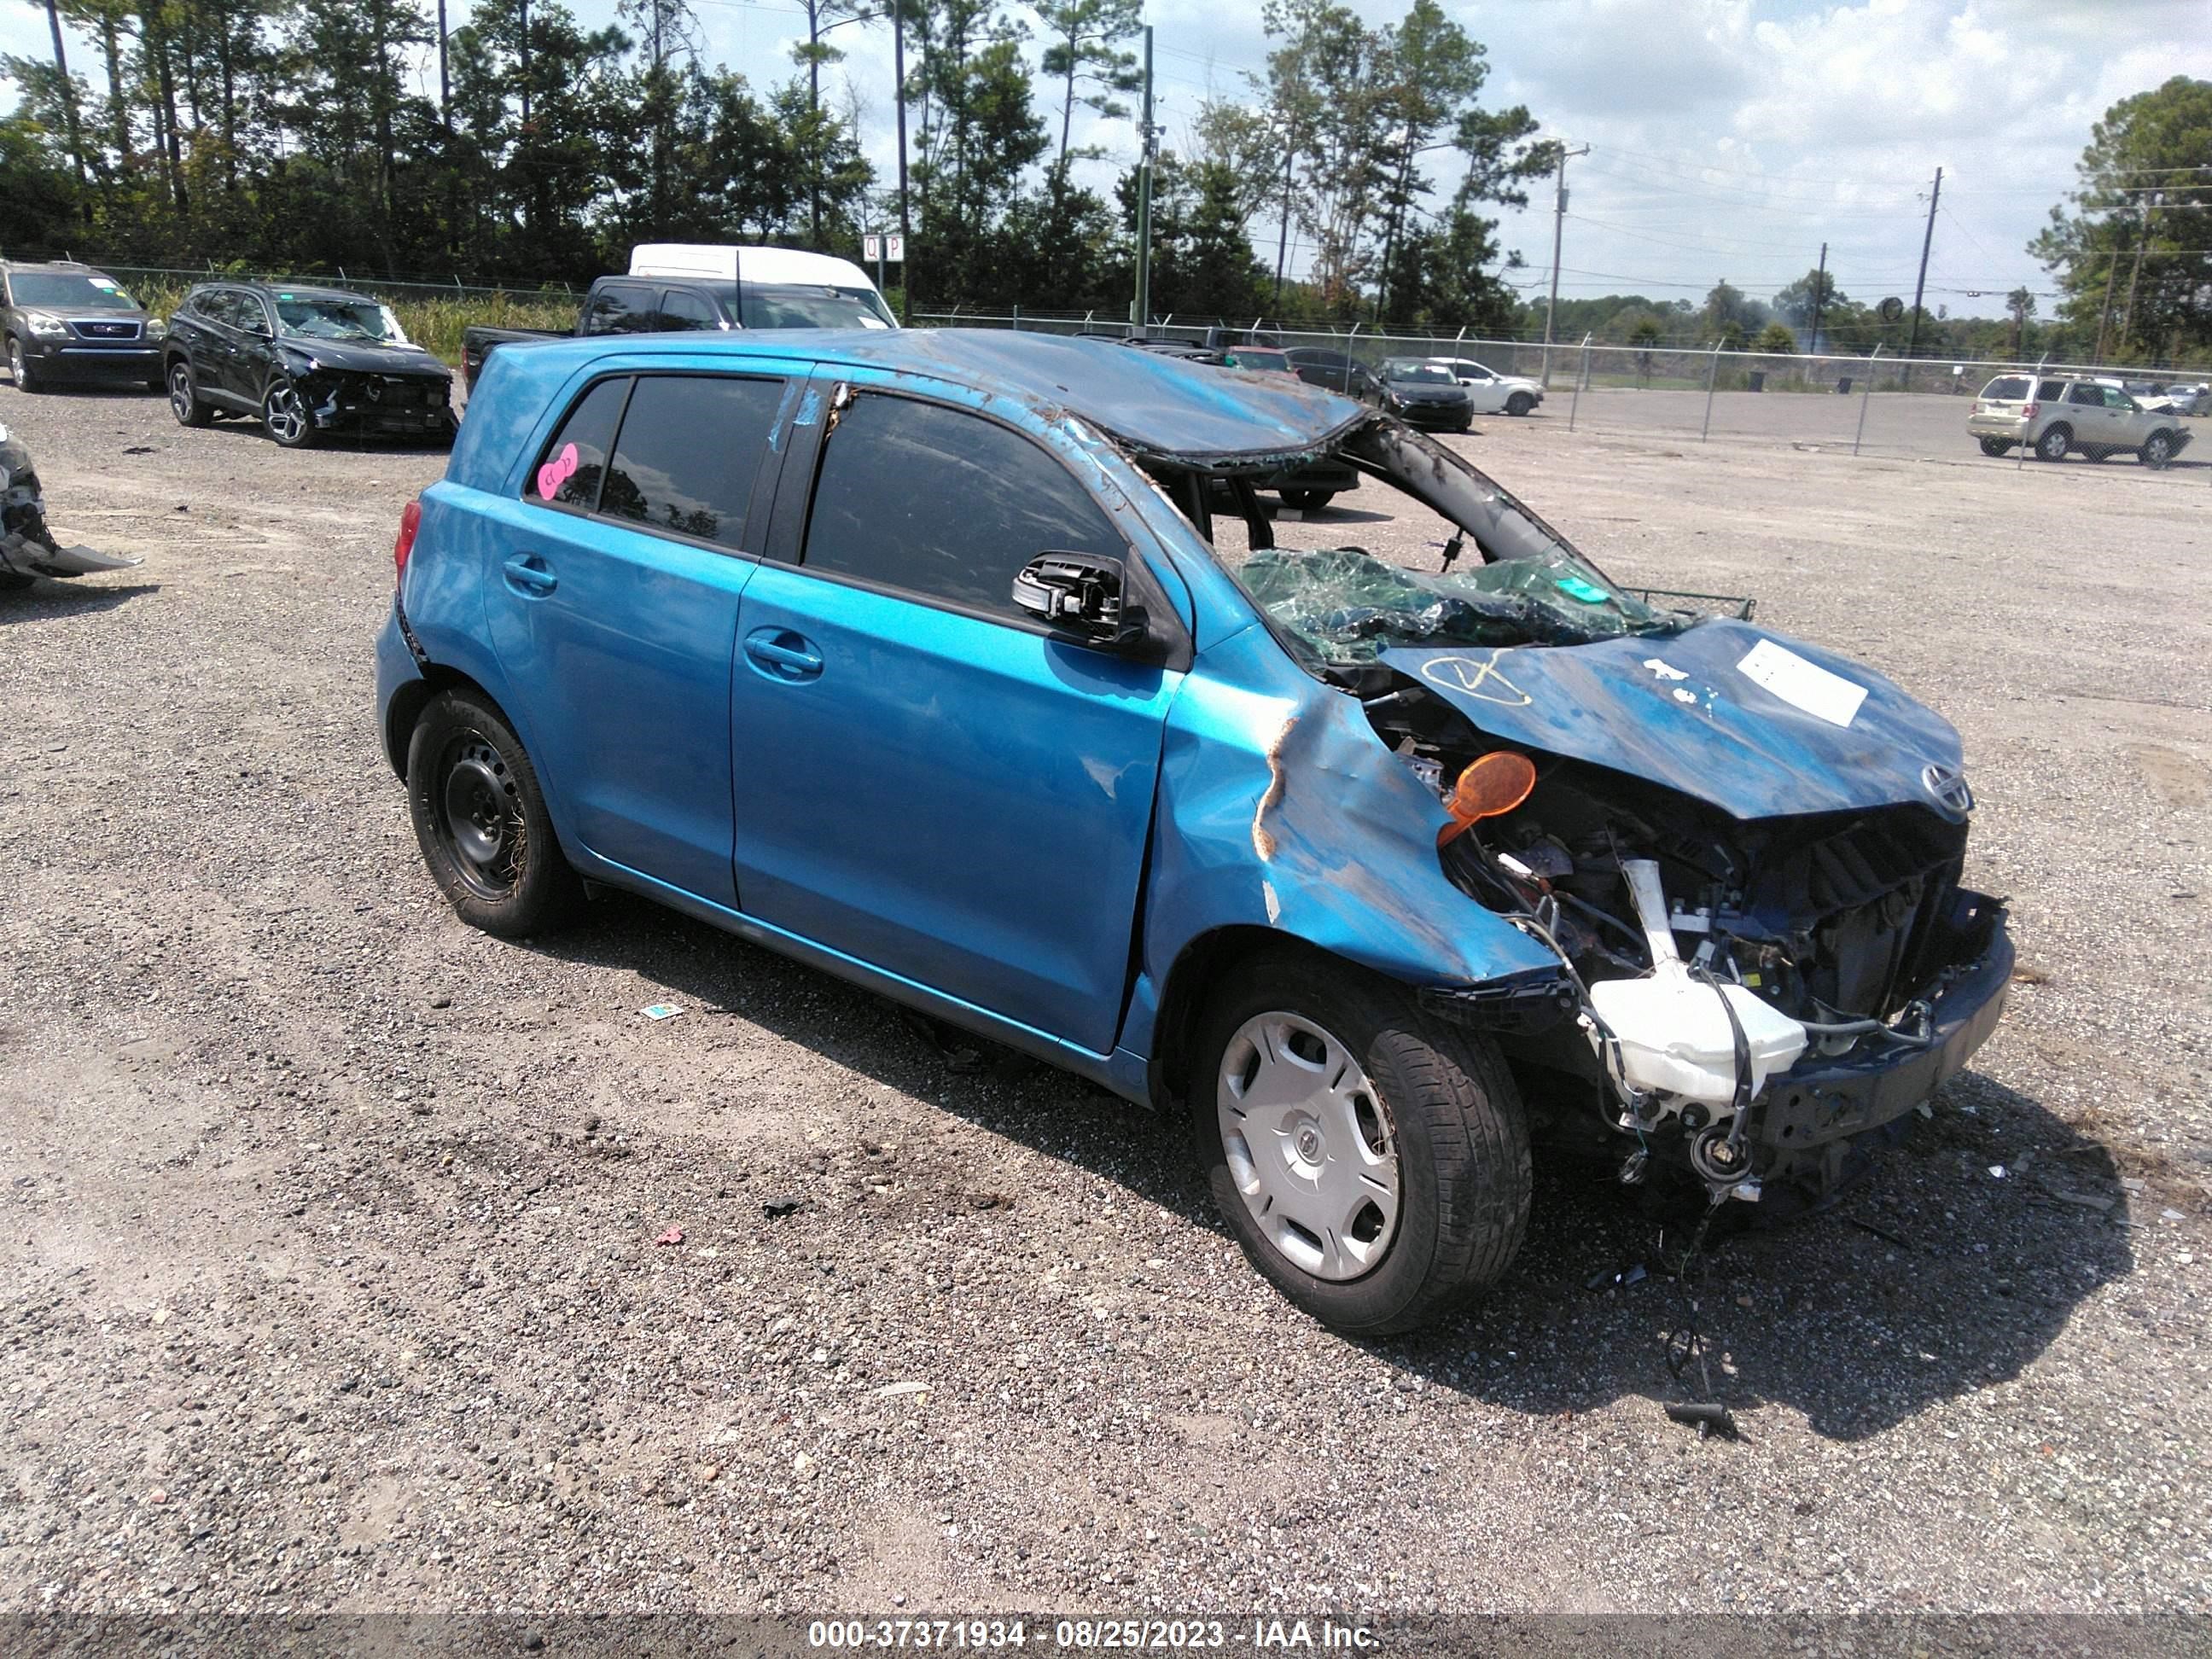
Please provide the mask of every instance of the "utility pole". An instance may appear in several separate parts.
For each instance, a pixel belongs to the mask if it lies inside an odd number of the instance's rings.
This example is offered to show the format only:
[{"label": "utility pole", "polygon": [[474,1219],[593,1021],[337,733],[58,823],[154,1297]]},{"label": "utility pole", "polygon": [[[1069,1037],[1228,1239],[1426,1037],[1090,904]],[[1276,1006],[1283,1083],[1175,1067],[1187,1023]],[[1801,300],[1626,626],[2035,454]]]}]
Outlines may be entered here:
[{"label": "utility pole", "polygon": [[1907,366],[1905,372],[1909,378],[1911,372],[1910,361],[1916,356],[1925,277],[1932,244],[1933,227],[1940,198],[1942,169],[1939,167],[1936,172],[1915,292],[1912,316],[1906,352]]},{"label": "utility pole", "polygon": [[1556,172],[1554,241],[1540,380],[1548,390],[1548,371],[1559,281],[1564,219],[1568,198],[1565,180],[1566,162],[1571,157],[1588,154],[1590,147],[1586,144],[1574,149],[1559,149]]},{"label": "utility pole", "polygon": [[1149,24],[1144,29],[1144,82],[1138,201],[1135,292],[1133,317],[1134,338],[1147,337],[1150,307],[1151,206],[1155,140],[1152,62],[1153,29]]},{"label": "utility pole", "polygon": [[520,0],[520,58],[521,125],[526,129],[531,121],[530,76],[529,0]]},{"label": "utility pole", "polygon": [[899,212],[902,246],[906,257],[902,265],[902,321],[910,315],[913,249],[908,198],[908,138],[903,46],[902,0],[892,0],[892,19],[894,23],[895,104],[896,117]]},{"label": "utility pole", "polygon": [[2148,240],[2148,226],[2150,210],[2158,199],[2159,191],[2146,193],[2140,204],[2139,225],[2130,283],[2123,312],[2123,319],[2118,344],[2123,352],[2133,337],[2136,326],[2135,305],[2144,248]]},{"label": "utility pole", "polygon": [[437,23],[439,36],[440,108],[441,123],[450,135],[451,130],[447,11],[447,0],[438,0]]},{"label": "utility pole", "polygon": [[1825,241],[1821,244],[1811,322],[1811,336],[1808,349],[1808,356],[1818,356],[1820,324],[1824,307],[1826,285],[1825,270],[1828,246]]},{"label": "utility pole", "polygon": [[1287,251],[1287,240],[1291,213],[1292,170],[1296,155],[1296,124],[1293,120],[1285,130],[1282,220],[1279,233],[1279,249],[1273,294],[1273,308],[1279,313],[1282,308]]}]

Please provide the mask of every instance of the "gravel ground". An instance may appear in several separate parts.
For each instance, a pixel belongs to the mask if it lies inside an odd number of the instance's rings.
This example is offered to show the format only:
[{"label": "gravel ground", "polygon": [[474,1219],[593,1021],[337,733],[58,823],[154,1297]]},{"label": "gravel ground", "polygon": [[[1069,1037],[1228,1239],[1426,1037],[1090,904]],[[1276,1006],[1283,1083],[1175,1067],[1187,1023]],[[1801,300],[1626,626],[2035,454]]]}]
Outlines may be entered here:
[{"label": "gravel ground", "polygon": [[[1668,1421],[1660,1337],[1682,1309],[1671,1282],[1587,1287],[1658,1255],[1656,1229],[1601,1170],[1540,1170],[1532,1232],[1511,1277],[1477,1314],[1414,1339],[1358,1346],[1322,1332],[1261,1286],[1212,1215],[1182,1127],[1018,1062],[955,1067],[872,997],[636,902],[607,901],[571,936],[520,947],[465,931],[432,891],[372,731],[369,641],[386,607],[397,512],[443,459],[366,447],[290,455],[246,427],[182,432],[154,398],[21,396],[0,386],[0,413],[33,447],[63,538],[146,556],[137,571],[0,597],[0,845],[9,849],[0,935],[0,1612],[586,1610],[2200,1611],[2208,1604],[2212,1122],[2207,1085],[2212,605],[2206,471],[1886,460],[1568,435],[1563,417],[1486,421],[1468,447],[1624,580],[1758,596],[1762,620],[1864,657],[1960,723],[1981,805],[1968,879],[2014,897],[2022,978],[2001,1032],[1838,1213],[1731,1241],[1714,1257],[1703,1316],[1742,1440],[1701,1442]],[[1283,539],[1421,553],[1370,488]]]}]

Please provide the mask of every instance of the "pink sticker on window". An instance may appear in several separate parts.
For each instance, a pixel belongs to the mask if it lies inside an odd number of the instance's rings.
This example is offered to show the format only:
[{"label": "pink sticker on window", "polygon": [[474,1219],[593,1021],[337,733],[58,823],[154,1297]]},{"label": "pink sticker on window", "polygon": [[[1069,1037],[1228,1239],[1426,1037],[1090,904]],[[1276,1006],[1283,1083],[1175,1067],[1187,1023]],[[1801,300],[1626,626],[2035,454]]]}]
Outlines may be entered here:
[{"label": "pink sticker on window", "polygon": [[577,471],[580,463],[579,453],[574,441],[565,445],[555,459],[541,465],[537,475],[538,492],[541,498],[550,500],[554,498],[562,483]]}]

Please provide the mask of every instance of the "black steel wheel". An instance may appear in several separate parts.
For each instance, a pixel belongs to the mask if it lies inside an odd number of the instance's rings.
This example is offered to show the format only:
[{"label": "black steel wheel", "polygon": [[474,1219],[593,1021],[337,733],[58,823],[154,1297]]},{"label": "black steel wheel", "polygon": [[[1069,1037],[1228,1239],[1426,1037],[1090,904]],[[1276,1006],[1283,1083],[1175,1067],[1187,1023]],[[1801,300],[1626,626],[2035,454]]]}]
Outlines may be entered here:
[{"label": "black steel wheel", "polygon": [[1285,504],[1299,512],[1317,513],[1324,509],[1333,499],[1334,492],[1316,489],[1283,490],[1282,498]]},{"label": "black steel wheel", "polygon": [[424,708],[410,739],[407,771],[412,819],[426,865],[459,915],[471,925],[501,937],[520,937],[550,930],[568,918],[581,898],[581,886],[560,848],[534,769],[513,729],[487,699],[471,690],[454,690],[440,694]]}]

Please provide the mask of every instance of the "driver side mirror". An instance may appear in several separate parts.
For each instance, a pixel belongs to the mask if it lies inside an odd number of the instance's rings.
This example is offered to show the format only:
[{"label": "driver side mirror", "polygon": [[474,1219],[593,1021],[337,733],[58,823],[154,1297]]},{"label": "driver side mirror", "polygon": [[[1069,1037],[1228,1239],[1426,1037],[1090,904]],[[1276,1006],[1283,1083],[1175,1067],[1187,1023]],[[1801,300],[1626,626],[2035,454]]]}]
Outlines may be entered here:
[{"label": "driver side mirror", "polygon": [[1078,635],[1087,643],[1119,649],[1130,649],[1147,637],[1147,620],[1143,607],[1125,596],[1125,571],[1120,559],[1069,552],[1048,552],[1030,562],[1012,580],[1012,596],[1016,605],[1059,630]]}]

